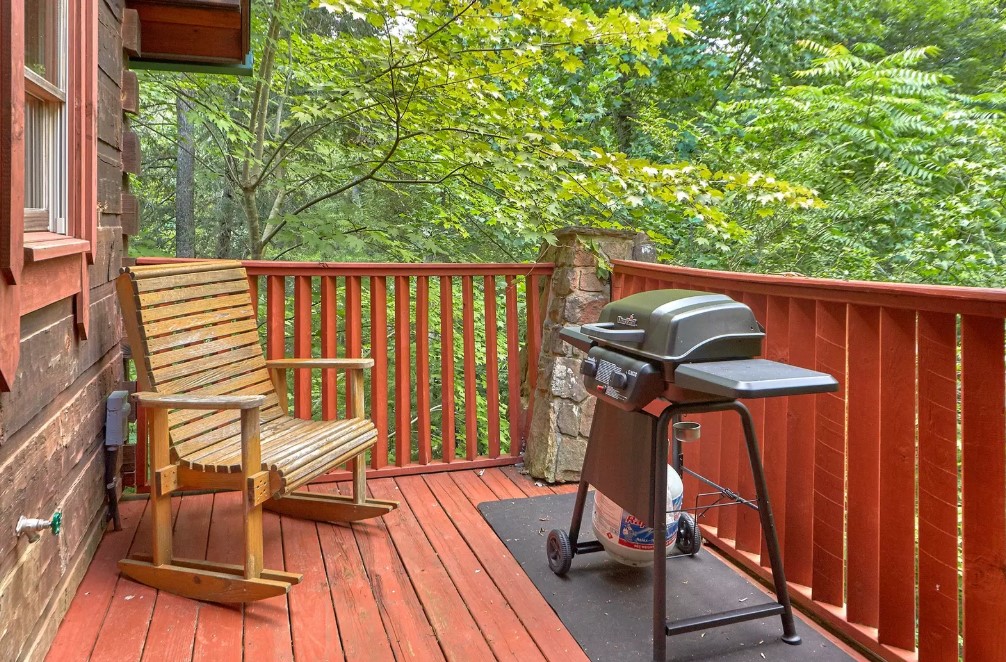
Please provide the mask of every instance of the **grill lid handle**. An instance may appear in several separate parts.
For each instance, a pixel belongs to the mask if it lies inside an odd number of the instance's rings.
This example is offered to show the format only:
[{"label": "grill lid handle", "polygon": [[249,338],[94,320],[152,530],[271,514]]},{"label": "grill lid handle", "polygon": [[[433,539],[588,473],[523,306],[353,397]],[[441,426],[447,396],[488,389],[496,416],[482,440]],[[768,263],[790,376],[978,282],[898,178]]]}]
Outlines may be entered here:
[{"label": "grill lid handle", "polygon": [[584,335],[601,340],[618,343],[643,343],[646,333],[644,329],[618,329],[614,328],[615,324],[611,322],[594,323],[581,325],[581,331]]}]

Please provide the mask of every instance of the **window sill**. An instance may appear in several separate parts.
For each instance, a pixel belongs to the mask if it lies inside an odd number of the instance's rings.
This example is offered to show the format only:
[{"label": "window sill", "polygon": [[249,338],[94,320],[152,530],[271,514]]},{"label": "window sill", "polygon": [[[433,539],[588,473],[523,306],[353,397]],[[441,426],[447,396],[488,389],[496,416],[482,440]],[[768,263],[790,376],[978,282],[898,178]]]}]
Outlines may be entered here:
[{"label": "window sill", "polygon": [[85,240],[49,232],[34,232],[25,234],[24,245],[25,263],[34,263],[56,258],[83,253],[90,249],[90,242]]}]

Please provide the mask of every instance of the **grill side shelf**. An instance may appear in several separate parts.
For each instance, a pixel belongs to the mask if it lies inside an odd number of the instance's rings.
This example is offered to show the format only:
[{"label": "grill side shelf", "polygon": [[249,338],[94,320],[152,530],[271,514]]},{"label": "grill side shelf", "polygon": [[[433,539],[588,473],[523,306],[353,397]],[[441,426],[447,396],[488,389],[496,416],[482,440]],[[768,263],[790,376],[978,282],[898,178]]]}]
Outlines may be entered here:
[{"label": "grill side shelf", "polygon": [[838,390],[838,382],[831,375],[764,359],[748,359],[684,364],[677,366],[674,373],[674,383],[681,388],[732,398],[755,398],[833,392]]}]

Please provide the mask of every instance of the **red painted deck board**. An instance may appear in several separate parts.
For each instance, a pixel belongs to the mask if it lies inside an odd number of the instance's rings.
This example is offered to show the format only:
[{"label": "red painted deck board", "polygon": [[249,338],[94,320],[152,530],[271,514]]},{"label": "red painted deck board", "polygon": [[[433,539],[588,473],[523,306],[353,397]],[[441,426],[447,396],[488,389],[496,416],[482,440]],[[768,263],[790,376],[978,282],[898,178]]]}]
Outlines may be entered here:
[{"label": "red painted deck board", "polygon": [[[49,660],[87,660],[122,660],[265,660],[340,659],[365,661],[471,659],[583,661],[586,657],[537,589],[476,509],[478,502],[571,490],[572,486],[539,486],[515,469],[486,468],[484,472],[466,471],[370,481],[375,494],[400,500],[400,509],[386,518],[345,525],[306,522],[267,513],[264,524],[266,566],[304,573],[304,582],[292,588],[290,595],[237,608],[197,602],[158,592],[118,576],[116,561],[128,552],[149,549],[149,526],[137,526],[145,501],[123,502],[125,532],[106,534],[50,650]],[[176,549],[186,555],[235,562],[241,551],[240,500],[235,492],[215,495],[189,495],[174,500]],[[312,485],[311,491],[348,491],[347,483]]]}]

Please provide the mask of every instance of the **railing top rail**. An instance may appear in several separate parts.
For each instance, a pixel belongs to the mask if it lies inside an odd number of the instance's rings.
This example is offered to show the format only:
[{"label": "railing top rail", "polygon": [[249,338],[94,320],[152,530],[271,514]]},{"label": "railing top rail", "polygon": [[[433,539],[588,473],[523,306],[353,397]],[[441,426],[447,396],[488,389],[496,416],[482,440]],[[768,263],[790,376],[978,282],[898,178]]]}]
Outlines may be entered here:
[{"label": "railing top rail", "polygon": [[954,313],[998,317],[1006,317],[1006,289],[860,281],[845,281],[819,278],[720,271],[613,259],[612,263],[617,274],[657,278],[673,278],[685,280],[697,287],[705,286],[726,290],[738,290],[759,294],[934,312]]},{"label": "railing top rail", "polygon": [[[243,260],[242,264],[251,276],[437,276],[551,275],[555,266],[551,263],[357,263]],[[191,261],[187,258],[146,258],[137,258],[137,264],[162,264]]]}]

